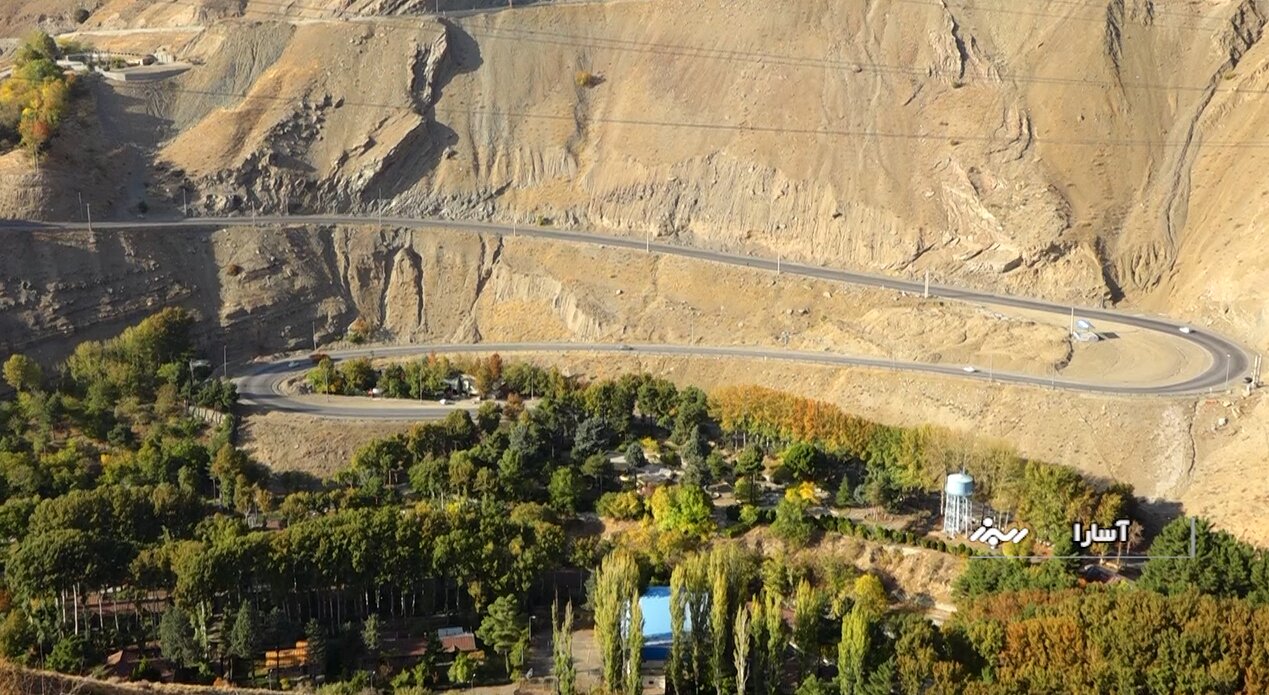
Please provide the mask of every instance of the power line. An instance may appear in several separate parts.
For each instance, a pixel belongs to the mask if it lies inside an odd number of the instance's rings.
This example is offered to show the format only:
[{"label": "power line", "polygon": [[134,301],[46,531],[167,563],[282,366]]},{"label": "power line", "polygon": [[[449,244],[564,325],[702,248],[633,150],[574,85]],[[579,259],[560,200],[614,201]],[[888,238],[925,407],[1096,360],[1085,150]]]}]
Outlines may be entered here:
[{"label": "power line", "polygon": [[[774,126],[594,117],[589,122],[641,127],[678,128],[715,131],[753,132],[795,135],[933,141],[937,140],[1015,144],[1019,138],[952,133],[906,133],[860,129],[794,128]],[[619,50],[639,50],[664,56],[668,49],[680,49],[682,57],[729,60],[787,61],[790,66],[831,69],[867,66],[880,75],[887,71],[916,76],[928,76],[939,72],[900,66],[772,55],[723,49],[708,49],[614,39],[596,39],[610,42],[616,46],[597,46]],[[1051,138],[1032,136],[1031,142],[1052,145],[1131,147],[1167,147],[1185,144],[1177,141],[1153,139]],[[305,99],[306,95],[254,95],[166,86],[157,88],[166,93],[221,97],[243,101],[273,101],[291,104]],[[437,114],[482,116],[552,121],[574,121],[575,116],[512,111],[456,109],[438,106],[432,110]],[[1222,89],[1218,86],[1177,86],[1124,83],[1124,87],[1173,91],[1204,90],[1252,94],[1269,94],[1269,89],[1232,88]],[[1070,78],[1052,78],[1037,76],[1007,76],[1011,80],[1105,88],[1108,83]],[[416,112],[412,107],[395,104],[345,101],[344,106]],[[1265,147],[1269,141],[1209,141],[1202,143],[1209,147]],[[522,30],[521,34],[556,36],[562,39],[580,39],[585,37]],[[256,4],[279,5],[262,0],[256,0]],[[375,22],[376,26],[395,26],[386,22]],[[417,31],[425,27],[415,24],[408,27]],[[506,38],[489,34],[486,38]],[[179,4],[185,0],[171,0]]]},{"label": "power line", "polygon": [[[727,49],[722,49],[589,36],[520,28],[485,27],[480,29],[467,27],[466,31],[474,37],[495,40],[512,40],[570,47],[643,53],[660,57],[691,58],[779,65],[786,67],[865,72],[881,75],[898,75],[924,78],[939,76],[951,79],[986,76],[935,67],[922,68],[865,61],[838,60]],[[1112,81],[1016,74],[998,71],[997,75],[1003,81],[1093,88],[1167,92],[1205,92],[1241,94],[1268,94],[1269,89],[1264,89],[1199,85],[1173,85],[1151,82],[1117,80]],[[332,21],[354,22],[358,19],[375,19],[373,26],[417,31],[423,27],[417,23],[403,24],[394,17],[356,15],[354,19],[343,17],[331,17]],[[330,13],[328,8],[254,0],[253,5],[308,9]],[[294,14],[253,9],[249,12],[295,21]],[[925,0],[893,0],[920,5],[942,6]],[[1071,0],[1067,0],[1068,4],[1094,7]],[[175,4],[185,4],[191,0],[170,0]]]},{"label": "power line", "polygon": [[[914,133],[860,129],[811,128],[628,118],[592,117],[587,122],[607,125],[641,127],[672,128],[745,133],[760,133],[887,140],[970,142],[990,143],[1005,146],[1017,144],[1019,138],[957,133]],[[1185,141],[1150,139],[1048,138],[1033,135],[1029,141],[1037,144],[1100,147],[1168,147],[1187,145]],[[432,107],[428,110],[437,115],[499,118],[576,123],[575,114],[551,114],[520,111],[485,109],[462,109],[446,107]],[[288,105],[307,102],[308,95],[301,94],[283,95],[245,95],[229,92],[180,88],[163,88],[166,93],[232,98],[245,102],[270,102]],[[427,117],[412,107],[389,103],[345,100],[339,108],[348,107],[408,112]],[[1208,140],[1201,143],[1204,147],[1221,148],[1269,148],[1269,140],[1220,141]],[[244,110],[249,113],[271,110],[266,107]]]},{"label": "power line", "polygon": [[[1093,11],[1096,16],[1080,16],[1068,14],[1060,14],[1031,9],[1016,9],[1019,5],[1040,4],[1005,0],[1012,7],[1004,7],[967,3],[956,6],[948,5],[940,0],[892,0],[893,3],[928,7],[946,11],[957,10],[994,14],[1092,22],[1103,24],[1107,21],[1109,9],[1105,4],[1081,2],[1077,0],[1047,0],[1042,4],[1068,6],[1077,10],[1084,9]],[[1170,10],[1155,10],[1148,13],[1150,20],[1146,26],[1194,29],[1208,28],[1213,29],[1228,25],[1228,18],[1216,17],[1201,11],[1189,12]],[[299,9],[341,17],[349,15],[359,18],[426,16],[433,14],[421,15],[375,15],[360,13],[347,13],[324,6],[265,0],[253,0],[241,16],[248,17],[252,14],[279,14],[256,9],[256,6],[276,7],[284,10]],[[555,3],[547,0],[542,2],[531,2],[520,6],[525,9],[563,5],[603,4],[604,3],[566,2]],[[508,8],[500,6],[486,8],[451,10],[452,13],[479,13],[483,10],[496,11]],[[195,0],[168,0],[173,4],[185,4],[200,7]],[[1173,17],[1183,20],[1174,23],[1153,21],[1157,17]],[[1212,26],[1204,27],[1198,23],[1210,22]],[[851,0],[862,4],[863,0]]]}]

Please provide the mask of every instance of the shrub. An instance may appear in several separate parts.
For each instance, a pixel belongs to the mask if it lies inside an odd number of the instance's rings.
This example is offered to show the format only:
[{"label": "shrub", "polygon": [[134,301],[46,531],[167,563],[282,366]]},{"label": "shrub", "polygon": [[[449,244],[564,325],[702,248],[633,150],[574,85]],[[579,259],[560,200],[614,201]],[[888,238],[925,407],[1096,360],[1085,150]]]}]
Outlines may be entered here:
[{"label": "shrub", "polygon": [[600,77],[588,71],[580,70],[575,73],[575,85],[579,88],[591,88],[598,85],[601,81]]},{"label": "shrub", "polygon": [[90,11],[85,8],[80,8],[74,12],[73,18],[76,24],[83,24],[90,16]]},{"label": "shrub", "polygon": [[610,492],[601,496],[596,505],[596,511],[602,517],[620,520],[635,520],[643,518],[645,514],[645,506],[641,497],[636,492]]},{"label": "shrub", "polygon": [[349,327],[346,337],[349,341],[355,344],[360,344],[366,342],[371,336],[372,329],[369,323],[363,317],[358,317]]},{"label": "shrub", "polygon": [[244,270],[242,266],[238,264],[234,263],[227,266],[226,271],[227,275],[231,277],[236,277],[241,274]]}]

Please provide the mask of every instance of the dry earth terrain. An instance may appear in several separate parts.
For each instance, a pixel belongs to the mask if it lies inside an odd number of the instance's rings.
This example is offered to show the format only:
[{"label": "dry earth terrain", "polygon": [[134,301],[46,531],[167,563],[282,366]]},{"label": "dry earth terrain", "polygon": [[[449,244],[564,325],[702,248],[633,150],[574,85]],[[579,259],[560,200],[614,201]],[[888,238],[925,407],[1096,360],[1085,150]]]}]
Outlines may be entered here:
[{"label": "dry earth terrain", "polygon": [[[196,66],[175,80],[123,85],[84,79],[84,95],[39,169],[20,151],[0,157],[0,216],[78,219],[89,203],[96,218],[209,213],[354,211],[531,221],[757,253],[1050,298],[1170,314],[1228,334],[1263,352],[1269,342],[1264,224],[1266,115],[1258,105],[1269,84],[1269,51],[1262,36],[1269,5],[1258,0],[1038,0],[1032,3],[671,0],[543,5],[458,17],[426,16],[430,3],[407,0],[92,0],[88,20],[75,24],[76,1],[18,0],[0,8],[0,35],[39,25],[119,52],[169,51]],[[236,359],[336,339],[357,315],[377,325],[385,342],[566,339],[787,345],[1112,380],[1159,378],[1193,368],[1193,354],[1125,331],[1115,341],[1071,347],[1060,322],[687,262],[532,241],[364,228],[154,233],[11,234],[0,258],[0,352],[25,349],[55,360],[72,340],[101,336],[166,302],[192,306],[211,322],[206,337]],[[1262,468],[1269,439],[1269,410],[1258,397],[1173,401],[1093,397],[855,370],[679,360],[644,365],[688,383],[756,382],[822,397],[889,423],[935,422],[1014,442],[1025,454],[1120,478],[1265,544],[1269,528],[1255,516],[1269,493]],[[299,466],[316,454],[286,441],[288,426],[271,416],[248,424],[252,445],[277,466]],[[624,362],[609,358],[572,364],[574,371],[609,371]]]}]

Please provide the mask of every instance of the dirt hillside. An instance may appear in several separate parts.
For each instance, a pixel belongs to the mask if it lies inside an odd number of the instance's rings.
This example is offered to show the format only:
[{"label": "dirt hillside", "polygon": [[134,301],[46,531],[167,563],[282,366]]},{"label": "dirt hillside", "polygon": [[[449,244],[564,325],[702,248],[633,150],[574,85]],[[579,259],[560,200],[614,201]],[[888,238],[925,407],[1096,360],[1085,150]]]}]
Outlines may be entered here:
[{"label": "dirt hillside", "polygon": [[[410,15],[430,8],[418,2],[353,0],[158,3],[112,0],[95,6],[81,37],[132,51],[168,47],[199,66],[166,83],[99,87],[83,117],[101,122],[100,158],[129,142],[151,162],[131,186],[94,191],[102,214],[129,214],[143,199],[152,210],[175,210],[191,199],[196,210],[375,210],[485,218],[539,220],[621,233],[667,235],[714,247],[760,250],[833,264],[953,280],[1008,291],[1086,301],[1121,300],[1190,311],[1200,320],[1264,343],[1266,324],[1257,292],[1241,293],[1250,262],[1239,230],[1254,227],[1258,148],[1238,145],[1262,132],[1255,96],[1265,83],[1264,10],[1258,2],[1037,2],[1025,9],[964,3],[860,3],[679,0],[538,5],[453,19]],[[64,201],[0,195],[6,214],[69,214]],[[58,168],[81,171],[69,144],[49,165],[47,188],[62,186]],[[10,9],[10,27],[32,18],[36,2]]]}]

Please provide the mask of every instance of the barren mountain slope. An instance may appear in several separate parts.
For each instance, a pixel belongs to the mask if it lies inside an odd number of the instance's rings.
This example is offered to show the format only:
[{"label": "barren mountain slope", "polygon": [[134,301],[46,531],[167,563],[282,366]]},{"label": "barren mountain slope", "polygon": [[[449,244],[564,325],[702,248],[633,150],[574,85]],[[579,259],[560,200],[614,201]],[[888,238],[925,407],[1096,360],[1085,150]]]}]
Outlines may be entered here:
[{"label": "barren mountain slope", "polygon": [[[202,65],[168,84],[102,88],[102,118],[125,122],[111,107],[156,121],[148,136],[118,129],[185,178],[155,172],[149,205],[176,207],[182,183],[202,209],[362,209],[551,221],[624,233],[676,235],[710,246],[772,251],[820,262],[955,279],[1004,290],[1083,300],[1138,298],[1164,281],[1197,235],[1223,241],[1236,232],[1196,205],[1221,195],[1207,159],[1227,150],[1216,141],[1255,131],[1254,99],[1231,90],[1256,87],[1263,52],[1258,44],[1265,15],[1256,2],[1035,2],[1026,8],[968,3],[674,0],[532,7],[446,20],[385,14],[420,10],[411,3],[259,0],[223,8],[205,0],[197,17],[208,29],[179,51]],[[157,6],[105,12],[92,15],[100,25],[159,22]]]}]

